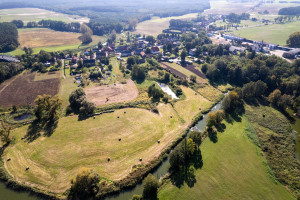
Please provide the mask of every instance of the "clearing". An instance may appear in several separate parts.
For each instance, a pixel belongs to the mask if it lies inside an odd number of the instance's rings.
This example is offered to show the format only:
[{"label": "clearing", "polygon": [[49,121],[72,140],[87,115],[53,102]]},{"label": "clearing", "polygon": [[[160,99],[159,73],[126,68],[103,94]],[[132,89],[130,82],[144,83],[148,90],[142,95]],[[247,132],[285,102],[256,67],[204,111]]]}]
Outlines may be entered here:
[{"label": "clearing", "polygon": [[[46,137],[42,136],[30,143],[20,138],[26,134],[28,126],[21,127],[12,131],[12,135],[16,138],[16,143],[7,148],[3,156],[4,161],[10,156],[11,161],[5,162],[5,166],[8,171],[17,181],[29,184],[45,190],[57,193],[62,193],[70,187],[70,181],[77,173],[81,167],[87,167],[93,169],[103,177],[113,180],[118,180],[123,178],[128,175],[134,165],[141,164],[145,164],[154,159],[175,140],[181,135],[182,131],[186,129],[190,121],[182,122],[175,111],[170,104],[158,104],[159,115],[143,109],[129,108],[117,110],[115,112],[104,114],[98,117],[79,121],[77,116],[64,117],[59,120],[58,127],[50,137]],[[179,109],[177,111],[180,116],[185,119],[191,119],[193,115],[200,112],[199,108],[206,109],[213,104],[199,95],[195,95],[192,89],[182,87],[183,91],[187,98],[174,104],[181,104],[176,108],[185,106],[185,110]],[[26,166],[30,166],[30,170],[26,171]],[[144,160],[142,162],[138,161],[140,157]],[[156,142],[160,139],[160,145]],[[118,142],[118,138],[123,139]],[[111,161],[107,162],[108,157]]]},{"label": "clearing", "polygon": [[233,122],[233,124],[226,123],[226,130],[222,133],[218,133],[218,139],[217,143],[211,142],[209,138],[205,139],[201,146],[203,162],[203,168],[195,171],[196,183],[191,188],[185,183],[179,188],[175,186],[169,181],[163,186],[159,192],[158,197],[165,200],[188,199],[195,200],[201,197],[204,199],[274,199],[296,199],[279,183],[274,181],[274,180],[269,173],[265,158],[263,157],[260,149],[251,142],[246,133],[248,126],[251,126],[244,116],[241,122]]},{"label": "clearing", "polygon": [[34,73],[26,71],[21,74],[10,79],[4,82],[0,86],[0,103],[1,107],[10,107],[14,105],[20,106],[21,105],[31,105],[34,101],[38,95],[48,94],[49,95],[55,95],[58,93],[60,82],[60,72],[48,72],[46,76],[46,74],[41,75],[37,73]]},{"label": "clearing", "polygon": [[25,24],[30,21],[51,20],[63,21],[69,23],[69,22],[73,22],[88,23],[89,19],[84,17],[73,15],[68,15],[51,11],[46,10],[37,8],[17,8],[13,9],[4,9],[0,10],[0,22],[9,22],[13,20],[22,20]]},{"label": "clearing", "polygon": [[112,84],[113,85],[92,86],[85,89],[86,95],[88,100],[94,103],[98,106],[108,104],[121,102],[128,101],[132,100],[138,97],[138,90],[135,84],[132,80],[128,79],[126,84],[116,83],[116,85]]},{"label": "clearing", "polygon": [[149,20],[139,23],[138,24],[134,33],[144,35],[152,35],[156,37],[158,35],[162,33],[162,31],[169,28],[169,23],[171,19],[175,19],[188,20],[196,18],[198,14],[196,13],[190,13],[192,14],[187,14],[182,16],[174,17],[161,18],[159,17],[154,17],[150,20]]},{"label": "clearing", "polygon": [[293,32],[299,31],[300,23],[300,21],[296,21],[298,22],[294,22],[283,24],[277,24],[267,25],[259,27],[244,28],[242,29],[234,30],[233,32],[236,36],[245,37],[245,38],[259,41],[263,40],[267,42],[282,45],[286,45],[286,42],[290,34],[295,33]]}]

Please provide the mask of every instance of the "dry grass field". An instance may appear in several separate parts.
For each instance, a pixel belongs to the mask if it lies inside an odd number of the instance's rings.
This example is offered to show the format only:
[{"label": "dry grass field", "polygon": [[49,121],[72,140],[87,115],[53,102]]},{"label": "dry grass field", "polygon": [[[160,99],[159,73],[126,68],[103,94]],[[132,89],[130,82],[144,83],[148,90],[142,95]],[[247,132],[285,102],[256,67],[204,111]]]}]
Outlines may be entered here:
[{"label": "dry grass field", "polygon": [[14,9],[4,9],[0,10],[0,21],[3,22],[9,22],[13,20],[21,20],[25,22],[25,24],[30,21],[35,21],[46,20],[46,19],[62,21],[67,22],[89,22],[89,19],[87,18],[74,15],[68,15],[51,11],[42,9],[34,8],[18,8]]},{"label": "dry grass field", "polygon": [[77,33],[63,32],[54,31],[49,29],[39,28],[35,29],[23,29],[19,30],[19,39],[20,47],[29,47],[34,48],[43,47],[56,46],[73,45],[80,44],[81,42],[78,38],[81,34]]},{"label": "dry grass field", "polygon": [[202,96],[211,101],[215,101],[219,99],[222,94],[222,92],[221,92],[217,89],[210,85],[208,85],[204,84],[206,85],[202,85],[202,87],[197,90]]},{"label": "dry grass field", "polygon": [[150,20],[145,21],[138,24],[134,33],[136,33],[144,35],[152,35],[156,37],[158,34],[162,33],[163,30],[169,28],[169,23],[171,19],[178,19],[187,20],[192,19],[197,17],[197,13],[194,13],[185,15],[181,16],[175,17],[170,17],[164,18],[154,17]]},{"label": "dry grass field", "polygon": [[38,95],[48,94],[51,95],[55,95],[58,93],[60,81],[59,76],[60,72],[49,72],[50,78],[45,75],[37,75],[37,80],[35,80],[36,74],[37,73],[25,72],[21,74],[10,79],[6,81],[0,85],[0,107],[10,107],[14,105],[25,105],[32,104]]},{"label": "dry grass field", "polygon": [[[91,118],[79,122],[77,116],[64,117],[59,120],[58,126],[54,133],[49,137],[42,136],[30,143],[21,139],[27,132],[27,126],[13,130],[12,134],[16,139],[16,144],[12,145],[5,151],[3,157],[5,161],[10,156],[11,161],[5,162],[5,166],[9,173],[17,180],[21,182],[57,193],[61,193],[70,187],[70,181],[76,174],[81,167],[87,167],[93,169],[103,177],[113,180],[118,180],[123,178],[131,171],[133,166],[139,164],[145,164],[154,159],[180,135],[190,122],[190,119],[196,114],[200,112],[199,108],[203,109],[208,108],[212,103],[203,97],[194,94],[193,90],[183,87],[183,91],[186,95],[186,99],[175,104],[178,114],[187,121],[184,122],[180,119],[170,104],[161,104],[158,106],[159,114],[153,113],[147,110],[131,108],[117,110],[113,113],[103,114],[95,119]],[[26,166],[29,166],[31,170],[25,171]],[[111,162],[106,162],[109,157]],[[138,158],[143,158],[141,163]],[[160,145],[156,142],[160,139]],[[118,142],[118,138],[123,139]]]},{"label": "dry grass field", "polygon": [[116,85],[112,84],[113,85],[92,86],[85,89],[85,90],[88,100],[94,103],[98,106],[114,103],[128,101],[132,100],[138,97],[138,90],[135,84],[132,80],[128,79],[126,84],[117,83]]}]

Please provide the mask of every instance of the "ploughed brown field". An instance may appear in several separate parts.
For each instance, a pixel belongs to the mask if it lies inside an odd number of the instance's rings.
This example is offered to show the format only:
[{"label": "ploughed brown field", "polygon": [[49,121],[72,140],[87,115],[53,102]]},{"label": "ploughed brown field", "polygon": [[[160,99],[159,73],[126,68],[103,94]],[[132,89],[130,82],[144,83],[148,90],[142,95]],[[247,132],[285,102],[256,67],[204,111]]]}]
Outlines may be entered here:
[{"label": "ploughed brown field", "polygon": [[14,77],[6,81],[0,85],[0,107],[10,107],[14,105],[18,106],[23,105],[32,105],[37,96],[46,94],[51,95],[55,95],[58,93],[60,82],[59,76],[59,72],[50,72],[47,74],[37,75],[37,73],[25,72],[22,74]]},{"label": "ploughed brown field", "polygon": [[138,97],[138,90],[135,84],[132,80],[127,80],[126,84],[107,85],[97,86],[92,86],[86,89],[85,90],[87,98],[98,106],[108,104],[122,102],[132,100]]},{"label": "ploughed brown field", "polygon": [[188,77],[186,75],[171,67],[165,63],[161,63],[161,66],[166,69],[168,70],[173,74],[183,79],[185,79]]}]

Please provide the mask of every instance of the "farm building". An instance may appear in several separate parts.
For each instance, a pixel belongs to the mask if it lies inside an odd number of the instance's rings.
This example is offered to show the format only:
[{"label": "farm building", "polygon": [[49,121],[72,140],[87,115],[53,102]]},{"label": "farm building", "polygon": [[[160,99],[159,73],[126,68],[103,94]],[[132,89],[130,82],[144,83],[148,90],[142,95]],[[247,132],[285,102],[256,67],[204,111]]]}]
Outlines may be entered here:
[{"label": "farm building", "polygon": [[245,52],[245,48],[241,47],[231,46],[230,45],[229,52],[235,55],[238,53],[236,52]]},{"label": "farm building", "polygon": [[194,49],[190,49],[189,52],[190,57],[191,56],[195,56],[196,54],[197,49],[195,47]]},{"label": "farm building", "polygon": [[236,41],[245,41],[245,38],[238,37],[233,35],[228,35],[224,34],[223,37],[226,39],[228,39]]},{"label": "farm building", "polygon": [[291,50],[287,52],[284,52],[283,55],[284,58],[293,59],[295,59],[297,55],[300,55],[300,48],[296,48],[296,49]]},{"label": "farm building", "polygon": [[19,62],[21,61],[17,59],[14,57],[8,56],[2,55],[4,56],[0,56],[0,61],[3,62]]}]

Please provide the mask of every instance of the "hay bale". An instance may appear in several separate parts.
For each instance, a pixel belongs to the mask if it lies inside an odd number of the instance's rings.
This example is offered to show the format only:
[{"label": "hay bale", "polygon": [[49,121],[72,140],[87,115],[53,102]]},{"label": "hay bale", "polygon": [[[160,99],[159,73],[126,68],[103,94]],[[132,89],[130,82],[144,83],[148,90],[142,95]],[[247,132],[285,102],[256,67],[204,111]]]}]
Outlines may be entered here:
[{"label": "hay bale", "polygon": [[121,117],[118,116],[117,118],[119,119]]},{"label": "hay bale", "polygon": [[139,158],[140,163],[142,160],[142,158]]},{"label": "hay bale", "polygon": [[265,118],[265,114],[263,114],[263,118]]},{"label": "hay bale", "polygon": [[11,159],[12,158],[8,158],[7,161],[10,161]]},{"label": "hay bale", "polygon": [[170,116],[170,118],[173,118],[173,116]]},{"label": "hay bale", "polygon": [[29,166],[27,166],[26,169],[27,172],[29,170]]},{"label": "hay bale", "polygon": [[156,141],[159,143],[157,144],[160,144],[160,140]]},{"label": "hay bale", "polygon": [[108,158],[107,161],[110,162],[110,158]]},{"label": "hay bale", "polygon": [[117,139],[120,141],[121,141],[121,138]]}]

